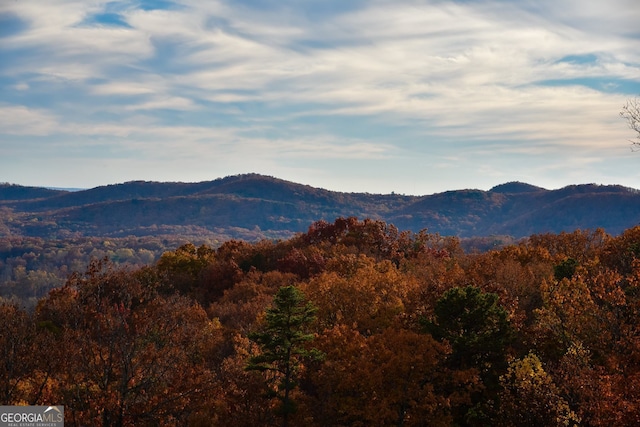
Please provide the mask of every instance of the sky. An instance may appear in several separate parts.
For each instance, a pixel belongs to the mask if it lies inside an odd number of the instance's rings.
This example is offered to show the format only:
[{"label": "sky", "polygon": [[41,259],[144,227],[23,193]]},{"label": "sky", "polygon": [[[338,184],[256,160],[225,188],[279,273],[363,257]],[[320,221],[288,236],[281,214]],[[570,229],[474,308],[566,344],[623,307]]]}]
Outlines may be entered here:
[{"label": "sky", "polygon": [[624,103],[640,95],[640,0],[136,0],[128,1],[72,0],[0,0],[0,181],[33,186],[86,188],[135,180],[196,182],[245,173],[258,173],[336,191],[423,195],[458,189],[487,189],[506,182],[519,181],[550,189],[583,183],[618,184],[640,189],[640,152],[631,151],[631,141],[638,137],[619,115]]}]

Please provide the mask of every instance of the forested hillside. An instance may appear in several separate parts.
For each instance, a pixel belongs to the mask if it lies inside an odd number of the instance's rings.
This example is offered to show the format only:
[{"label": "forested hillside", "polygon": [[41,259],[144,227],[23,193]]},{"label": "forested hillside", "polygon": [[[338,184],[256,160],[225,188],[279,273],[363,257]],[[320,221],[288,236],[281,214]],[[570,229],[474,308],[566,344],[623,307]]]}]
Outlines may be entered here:
[{"label": "forested hillside", "polygon": [[305,232],[285,240],[252,242],[229,240],[216,247],[188,243],[166,253],[149,265],[121,269],[107,261],[94,260],[84,272],[73,274],[29,311],[5,300],[0,306],[0,401],[4,404],[64,404],[66,426],[190,425],[195,426],[452,426],[627,426],[640,424],[640,227],[630,228],[613,237],[601,230],[535,234],[518,243],[482,252],[464,252],[458,238],[400,230],[382,221],[341,218],[331,222],[316,222]]},{"label": "forested hillside", "polygon": [[640,223],[640,191],[619,186],[581,185],[549,190],[522,183],[509,183],[497,186],[490,190],[460,190],[422,196],[388,195],[334,192],[254,174],[248,174],[197,183],[132,182],[73,192],[57,191],[0,184],[0,237],[38,237],[48,239],[63,239],[71,237],[193,236],[222,241],[228,237],[253,240],[289,238],[307,229],[313,222],[351,216],[381,220],[415,232],[426,229],[431,232],[464,238],[506,235],[520,238],[536,233],[602,228],[614,236]]},{"label": "forested hillside", "polygon": [[[77,271],[83,271],[92,260],[109,258],[112,264],[133,267],[139,267],[152,264],[164,253],[190,241],[187,236],[150,237],[108,238],[84,237],[49,240],[31,237],[20,237],[0,238],[0,297],[14,301],[22,306],[32,307],[53,288],[63,285],[70,274]],[[213,246],[218,246],[223,242],[200,239],[191,241],[199,244],[206,243]]]}]

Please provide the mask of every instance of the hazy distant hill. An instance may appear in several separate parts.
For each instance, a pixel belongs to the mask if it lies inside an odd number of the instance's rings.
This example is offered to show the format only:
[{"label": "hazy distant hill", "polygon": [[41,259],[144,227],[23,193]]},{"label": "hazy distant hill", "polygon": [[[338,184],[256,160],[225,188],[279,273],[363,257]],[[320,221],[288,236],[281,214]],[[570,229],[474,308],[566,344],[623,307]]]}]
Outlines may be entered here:
[{"label": "hazy distant hill", "polygon": [[168,183],[136,181],[73,192],[4,184],[0,186],[0,236],[64,237],[69,236],[139,236],[162,233],[216,233],[232,236],[260,238],[285,237],[297,232],[306,231],[310,224],[321,219],[331,221],[340,216],[370,217],[395,224],[398,228],[418,231],[425,228],[432,232],[463,237],[497,235],[526,236],[534,233],[603,228],[612,235],[640,223],[640,191],[620,186],[580,185],[570,186],[557,190],[548,190],[525,183],[513,182],[497,186],[488,191],[474,190],[450,191],[421,197],[413,196],[334,192],[256,174],[247,174],[198,183]]},{"label": "hazy distant hill", "polygon": [[6,183],[0,183],[0,201],[6,200],[10,201],[25,200],[41,198],[48,198],[60,194],[67,193],[63,191],[36,187],[29,187]]}]

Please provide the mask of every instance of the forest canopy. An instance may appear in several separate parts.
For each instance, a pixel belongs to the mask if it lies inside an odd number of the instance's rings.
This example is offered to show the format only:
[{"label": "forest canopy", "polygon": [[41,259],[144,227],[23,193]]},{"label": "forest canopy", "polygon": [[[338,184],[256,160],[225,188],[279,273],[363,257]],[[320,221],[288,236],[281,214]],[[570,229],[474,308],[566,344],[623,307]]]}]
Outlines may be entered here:
[{"label": "forest canopy", "polygon": [[[382,221],[341,217],[332,223],[321,221],[289,240],[250,242],[231,240],[216,246],[184,242],[154,258],[132,248],[135,262],[125,265],[97,257],[67,276],[30,305],[16,293],[1,301],[0,307],[0,403],[64,405],[67,425],[136,426],[144,425],[241,426],[387,426],[637,425],[640,417],[640,226],[612,237],[600,229],[533,235],[524,240],[481,251],[464,250],[458,238],[404,231]],[[14,291],[20,293],[20,282],[11,279]]]}]

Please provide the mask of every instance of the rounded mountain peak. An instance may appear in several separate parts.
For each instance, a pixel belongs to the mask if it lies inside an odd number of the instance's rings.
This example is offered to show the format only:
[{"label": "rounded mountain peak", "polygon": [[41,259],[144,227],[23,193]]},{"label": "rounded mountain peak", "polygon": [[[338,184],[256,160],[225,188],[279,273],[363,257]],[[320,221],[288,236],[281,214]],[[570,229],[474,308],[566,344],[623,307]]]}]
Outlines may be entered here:
[{"label": "rounded mountain peak", "polygon": [[516,181],[511,182],[505,183],[494,187],[489,190],[491,192],[506,194],[509,193],[513,194],[522,193],[528,193],[542,191],[546,189],[529,184]]}]

